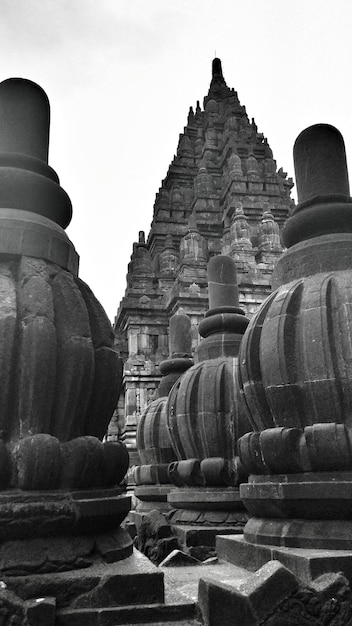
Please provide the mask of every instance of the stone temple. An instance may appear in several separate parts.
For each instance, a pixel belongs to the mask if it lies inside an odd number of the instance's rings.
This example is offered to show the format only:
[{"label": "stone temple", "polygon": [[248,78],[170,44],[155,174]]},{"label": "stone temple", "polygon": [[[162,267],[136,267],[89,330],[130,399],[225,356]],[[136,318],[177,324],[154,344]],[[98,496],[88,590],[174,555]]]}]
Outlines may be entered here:
[{"label": "stone temple", "polygon": [[204,97],[202,109],[198,101],[195,109],[190,107],[186,126],[180,135],[176,153],[156,195],[150,232],[146,239],[144,231],[139,232],[138,242],[134,243],[127,274],[127,287],[115,319],[115,344],[124,361],[124,383],[117,413],[110,427],[111,435],[118,430],[118,424],[125,421],[125,440],[130,450],[132,464],[138,463],[135,447],[135,434],[138,418],[152,398],[160,380],[159,364],[168,357],[168,324],[171,317],[180,311],[191,318],[193,351],[199,343],[198,325],[208,308],[207,263],[213,255],[223,254],[231,256],[236,262],[239,287],[239,304],[250,318],[271,291],[271,276],[277,260],[281,253],[280,232],[293,204],[290,194],[293,183],[282,168],[278,169],[267,139],[257,128],[254,119],[250,120],[234,89],[226,86],[220,59],[215,58],[212,63],[212,76],[208,94]]}]

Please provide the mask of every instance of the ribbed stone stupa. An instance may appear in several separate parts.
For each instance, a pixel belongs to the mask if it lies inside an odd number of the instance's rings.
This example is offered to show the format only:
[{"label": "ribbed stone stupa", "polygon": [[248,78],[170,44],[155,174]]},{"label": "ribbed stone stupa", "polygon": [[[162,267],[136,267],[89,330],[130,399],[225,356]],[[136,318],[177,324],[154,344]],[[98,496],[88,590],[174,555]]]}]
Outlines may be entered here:
[{"label": "ribbed stone stupa", "polygon": [[352,201],[349,190],[344,141],[338,129],[325,124],[318,124],[303,131],[296,140],[294,154],[299,203],[283,229],[283,242],[287,249],[279,260],[273,276],[273,292],[250,322],[240,349],[238,387],[253,429],[239,441],[240,458],[251,475],[248,484],[241,486],[241,496],[251,516],[244,530],[244,538],[230,548],[223,542],[219,547],[221,556],[230,550],[236,564],[259,567],[264,561],[273,558],[281,560],[307,581],[322,572],[342,570],[351,582],[352,546],[352,465],[351,440],[352,402],[351,278],[352,274]]},{"label": "ribbed stone stupa", "polygon": [[[56,174],[47,164],[50,114],[48,98],[42,89],[32,81],[16,78],[0,83],[0,439],[0,545],[1,615],[10,624],[53,626],[57,621],[68,626],[80,620],[80,608],[89,608],[91,617],[106,605],[133,604],[135,596],[131,585],[124,585],[117,561],[128,559],[130,577],[135,573],[132,539],[120,525],[130,509],[130,498],[119,485],[128,468],[128,452],[122,444],[102,441],[119,395],[122,383],[122,362],[114,348],[112,328],[103,309],[86,284],[78,278],[78,255],[64,230],[72,216],[71,203]],[[153,574],[150,587],[141,585],[139,602],[163,601],[163,577]],[[142,583],[149,570],[138,573]]]},{"label": "ribbed stone stupa", "polygon": [[[242,525],[245,517],[239,495],[238,484],[245,478],[237,453],[237,439],[250,428],[249,422],[242,414],[235,395],[235,377],[239,346],[248,321],[238,303],[238,291],[235,262],[230,257],[219,255],[210,260],[208,266],[208,291],[210,308],[198,328],[203,338],[195,352],[195,364],[182,375],[170,391],[167,403],[167,418],[171,441],[179,461],[170,466],[170,474],[178,488],[168,494],[168,502],[177,509],[171,519],[174,524],[193,524],[199,527],[220,526],[235,529]],[[208,532],[207,540],[214,540],[215,533]]]},{"label": "ribbed stone stupa", "polygon": [[168,465],[177,459],[168,431],[166,409],[167,397],[173,385],[186,370],[193,365],[192,352],[191,322],[188,316],[181,314],[176,314],[170,318],[169,327],[169,345],[170,357],[159,365],[162,375],[156,394],[157,398],[150,403],[142,414],[137,428],[137,444],[141,465],[135,468],[134,475],[136,484],[135,495],[141,500],[141,504],[137,506],[137,512],[143,512],[154,509],[168,510],[167,495],[172,487],[168,473]]}]

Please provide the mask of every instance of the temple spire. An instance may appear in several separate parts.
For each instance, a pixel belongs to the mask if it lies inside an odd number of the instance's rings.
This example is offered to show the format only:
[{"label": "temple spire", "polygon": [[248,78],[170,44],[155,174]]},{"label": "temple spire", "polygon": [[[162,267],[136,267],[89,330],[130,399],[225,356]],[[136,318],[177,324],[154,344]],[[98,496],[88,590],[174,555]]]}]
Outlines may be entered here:
[{"label": "temple spire", "polygon": [[212,62],[212,77],[208,93],[203,102],[204,108],[208,100],[211,99],[218,101],[222,100],[233,95],[231,91],[227,85],[225,80],[223,76],[221,60],[217,57],[215,57]]}]

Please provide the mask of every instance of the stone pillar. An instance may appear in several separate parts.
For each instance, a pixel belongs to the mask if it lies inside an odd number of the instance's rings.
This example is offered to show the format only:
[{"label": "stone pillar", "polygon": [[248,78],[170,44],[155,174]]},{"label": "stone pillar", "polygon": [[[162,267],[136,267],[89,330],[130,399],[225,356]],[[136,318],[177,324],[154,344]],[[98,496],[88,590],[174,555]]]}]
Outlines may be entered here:
[{"label": "stone pillar", "polygon": [[176,531],[187,546],[191,546],[195,540],[204,545],[214,545],[216,532],[237,533],[247,519],[240,500],[238,485],[244,477],[236,450],[237,438],[250,429],[249,423],[243,417],[234,392],[234,380],[237,368],[237,358],[239,345],[248,322],[243,312],[238,306],[238,291],[235,262],[229,257],[220,255],[212,258],[208,264],[209,310],[199,325],[199,333],[203,337],[195,353],[195,365],[182,375],[169,393],[166,411],[171,441],[179,461],[170,466],[170,474],[178,488],[169,493],[168,501],[176,510],[171,519]]},{"label": "stone pillar", "polygon": [[[240,350],[238,385],[248,416],[255,430],[240,439],[240,458],[250,474],[249,483],[241,487],[241,496],[251,516],[244,530],[244,537],[231,548],[234,563],[256,568],[271,558],[280,560],[306,581],[324,572],[342,570],[351,583],[352,575],[352,470],[351,436],[352,396],[352,316],[351,312],[352,238],[352,201],[350,197],[344,143],[341,134],[332,126],[320,124],[304,130],[295,141],[294,154],[299,203],[283,229],[283,242],[287,249],[279,260],[273,275],[274,291],[250,322]],[[230,550],[223,542],[220,555]]]},{"label": "stone pillar", "polygon": [[[193,365],[193,359],[191,358],[192,348],[191,321],[187,315],[177,314],[170,317],[169,328],[169,358],[160,363],[160,370],[162,375],[155,399],[146,407],[139,420],[137,432],[137,446],[140,458],[142,464],[134,470],[134,477],[136,484],[135,495],[142,502],[137,507],[137,512],[142,513],[154,509],[169,510],[170,507],[167,502],[167,495],[171,488],[168,472],[168,465],[177,459],[169,435],[166,418],[166,407],[167,397],[173,385],[184,371]],[[130,514],[131,520],[134,515]]]},{"label": "stone pillar", "polygon": [[[132,556],[133,548],[129,535],[120,526],[130,508],[130,500],[120,485],[128,466],[128,452],[120,442],[101,443],[118,400],[122,382],[122,362],[114,349],[112,327],[103,309],[86,284],[78,278],[78,256],[64,229],[70,221],[72,212],[71,203],[55,172],[47,163],[50,113],[47,96],[38,85],[23,79],[10,79],[0,83],[0,366],[1,374],[0,397],[1,412],[0,421],[0,577],[7,587],[2,589],[1,614],[6,623],[38,624],[43,597],[50,596],[50,610],[45,619],[46,626],[56,623],[55,615],[65,612],[64,624],[71,624],[71,609],[77,615],[80,606],[97,611],[107,603],[106,585],[114,578],[114,588],[109,590],[109,606],[121,603],[121,591],[117,578],[122,576],[115,562]],[[130,605],[134,596],[126,590],[125,602]],[[158,580],[159,600],[163,597],[162,581]],[[18,596],[14,614],[13,593]]]}]

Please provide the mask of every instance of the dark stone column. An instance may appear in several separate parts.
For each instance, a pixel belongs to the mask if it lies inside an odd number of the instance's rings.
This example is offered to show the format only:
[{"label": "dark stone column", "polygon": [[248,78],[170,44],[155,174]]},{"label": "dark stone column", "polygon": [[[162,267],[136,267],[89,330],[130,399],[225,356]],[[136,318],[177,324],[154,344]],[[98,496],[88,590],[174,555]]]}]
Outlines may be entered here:
[{"label": "dark stone column", "polygon": [[170,492],[167,500],[176,510],[171,519],[179,535],[188,547],[196,542],[214,546],[216,532],[237,533],[247,519],[239,495],[238,484],[246,478],[237,454],[237,438],[250,429],[250,425],[242,413],[237,401],[234,384],[237,368],[237,357],[240,343],[248,321],[238,304],[238,288],[235,262],[229,257],[220,255],[212,258],[208,264],[209,310],[198,326],[202,339],[195,353],[195,365],[182,375],[169,393],[166,410],[170,436],[178,461],[170,466],[169,472],[178,488]]}]

